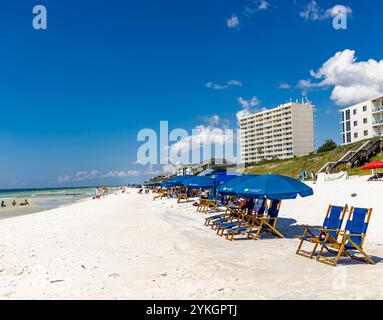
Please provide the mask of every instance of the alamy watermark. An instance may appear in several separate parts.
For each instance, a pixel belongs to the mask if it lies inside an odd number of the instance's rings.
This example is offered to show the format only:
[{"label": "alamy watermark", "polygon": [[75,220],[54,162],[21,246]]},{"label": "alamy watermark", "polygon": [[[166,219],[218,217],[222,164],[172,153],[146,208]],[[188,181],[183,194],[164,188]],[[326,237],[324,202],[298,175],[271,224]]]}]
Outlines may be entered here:
[{"label": "alamy watermark", "polygon": [[333,23],[332,21],[332,24],[333,28],[337,30],[346,30],[348,27],[347,22],[349,10],[348,8],[342,5],[337,5],[332,8]]},{"label": "alamy watermark", "polygon": [[37,5],[33,7],[32,12],[32,13],[34,16],[32,21],[32,25],[35,30],[46,30],[47,28],[47,10],[45,6],[43,5]]},{"label": "alamy watermark", "polygon": [[137,141],[144,143],[137,149],[137,163],[144,165],[148,164],[153,165],[159,164],[163,165],[170,164],[177,165],[195,163],[201,163],[203,159],[209,159],[214,158],[218,161],[217,164],[223,164],[218,162],[224,159],[234,163],[238,162],[240,154],[240,129],[226,129],[202,127],[192,129],[191,136],[187,130],[179,128],[169,131],[169,125],[167,121],[161,121],[160,126],[159,135],[156,130],[147,128],[139,131],[137,135]]}]

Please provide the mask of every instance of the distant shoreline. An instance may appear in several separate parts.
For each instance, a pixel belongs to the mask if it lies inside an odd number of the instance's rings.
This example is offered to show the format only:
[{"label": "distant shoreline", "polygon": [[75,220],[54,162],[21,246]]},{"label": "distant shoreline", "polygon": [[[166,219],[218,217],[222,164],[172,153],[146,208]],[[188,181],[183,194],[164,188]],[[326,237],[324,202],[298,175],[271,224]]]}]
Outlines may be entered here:
[{"label": "distant shoreline", "polygon": [[[74,188],[31,189],[14,189],[0,190],[0,201],[5,201],[6,207],[4,208],[0,208],[0,220],[1,220],[48,211],[54,209],[63,207],[86,200],[92,199],[95,192],[95,187],[77,188]],[[20,206],[19,204],[25,200],[26,198],[30,204],[29,206]],[[13,199],[17,202],[17,206],[12,206]]]}]

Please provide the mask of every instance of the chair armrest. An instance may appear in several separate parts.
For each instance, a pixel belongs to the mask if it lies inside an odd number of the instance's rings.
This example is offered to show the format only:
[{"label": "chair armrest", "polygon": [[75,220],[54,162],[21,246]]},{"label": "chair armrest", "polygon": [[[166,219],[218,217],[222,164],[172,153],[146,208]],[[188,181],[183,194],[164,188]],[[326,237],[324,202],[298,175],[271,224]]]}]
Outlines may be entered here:
[{"label": "chair armrest", "polygon": [[332,229],[322,228],[323,227],[319,228],[319,232],[320,231],[324,233],[337,232],[341,233],[342,231],[336,229]]},{"label": "chair armrest", "polygon": [[323,226],[315,225],[310,225],[300,224],[302,225],[297,225],[297,226],[306,228],[310,228],[319,229],[323,228]]},{"label": "chair armrest", "polygon": [[346,237],[352,237],[350,236],[355,237],[361,237],[366,235],[363,234],[346,234],[345,233]]}]

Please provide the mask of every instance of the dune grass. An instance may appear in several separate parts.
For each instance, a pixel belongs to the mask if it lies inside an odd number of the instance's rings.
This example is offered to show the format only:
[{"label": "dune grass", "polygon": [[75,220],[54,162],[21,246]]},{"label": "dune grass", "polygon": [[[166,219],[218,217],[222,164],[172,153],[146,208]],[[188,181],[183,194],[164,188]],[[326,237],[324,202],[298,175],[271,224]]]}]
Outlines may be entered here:
[{"label": "dune grass", "polygon": [[[302,157],[297,157],[287,160],[272,160],[263,162],[247,168],[243,172],[250,174],[268,174],[268,173],[285,175],[293,177],[298,177],[300,172],[307,171],[310,177],[310,172],[316,172],[328,162],[335,162],[341,158],[345,153],[351,150],[356,150],[366,142],[366,139],[355,143],[343,146],[338,146],[337,148],[327,152],[317,153]],[[346,167],[338,167],[336,171],[347,171],[351,175],[366,175],[371,174],[371,171],[364,171],[360,170],[360,167],[355,167],[351,169]],[[370,159],[371,160],[382,160],[383,156],[383,153],[381,153]]]}]

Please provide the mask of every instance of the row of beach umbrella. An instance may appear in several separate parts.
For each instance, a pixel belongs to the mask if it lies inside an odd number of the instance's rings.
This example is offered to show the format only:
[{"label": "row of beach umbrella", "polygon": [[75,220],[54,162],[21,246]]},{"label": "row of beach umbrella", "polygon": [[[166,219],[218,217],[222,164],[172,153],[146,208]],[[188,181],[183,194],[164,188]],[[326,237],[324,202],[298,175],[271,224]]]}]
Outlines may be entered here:
[{"label": "row of beach umbrella", "polygon": [[217,193],[224,195],[238,196],[249,199],[265,197],[272,200],[294,199],[299,195],[305,197],[313,195],[313,191],[311,187],[296,179],[287,176],[271,174],[263,175],[232,174],[222,173],[218,174],[213,171],[206,175],[192,176],[177,176],[166,181],[160,186],[167,188],[177,186],[184,186],[191,189],[211,189],[211,194],[215,195]]}]

